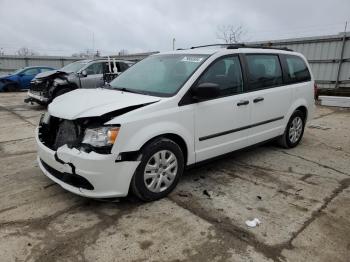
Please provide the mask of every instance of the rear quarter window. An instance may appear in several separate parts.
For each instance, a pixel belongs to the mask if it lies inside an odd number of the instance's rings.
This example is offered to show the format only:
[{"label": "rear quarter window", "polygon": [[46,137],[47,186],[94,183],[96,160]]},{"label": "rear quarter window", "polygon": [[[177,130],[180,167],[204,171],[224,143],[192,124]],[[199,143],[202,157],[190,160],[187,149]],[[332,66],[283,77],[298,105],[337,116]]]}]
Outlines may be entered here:
[{"label": "rear quarter window", "polygon": [[307,66],[303,59],[297,56],[286,55],[285,58],[286,67],[287,73],[287,79],[289,83],[295,83],[309,81],[311,80],[311,76]]}]

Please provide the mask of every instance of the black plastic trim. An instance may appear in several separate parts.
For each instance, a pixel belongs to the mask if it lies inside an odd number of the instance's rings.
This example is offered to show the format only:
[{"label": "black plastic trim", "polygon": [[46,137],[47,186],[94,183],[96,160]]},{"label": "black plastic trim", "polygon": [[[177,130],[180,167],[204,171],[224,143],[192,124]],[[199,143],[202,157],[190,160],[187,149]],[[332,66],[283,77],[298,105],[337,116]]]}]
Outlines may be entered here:
[{"label": "black plastic trim", "polygon": [[189,169],[197,168],[212,162],[232,156],[240,152],[247,152],[247,151],[258,147],[267,143],[271,141],[273,141],[281,137],[282,136],[278,136],[271,138],[258,143],[250,146],[245,147],[226,153],[210,158],[185,166],[186,170],[191,170]]},{"label": "black plastic trim", "polygon": [[57,170],[53,168],[46,163],[41,159],[40,160],[40,161],[42,165],[45,169],[48,172],[53,176],[58,179],[65,183],[75,187],[82,188],[89,190],[94,190],[94,188],[92,184],[85,178],[81,176],[76,174],[64,173]]},{"label": "black plastic trim", "polygon": [[256,123],[251,125],[245,126],[238,128],[214,134],[202,137],[199,138],[199,141],[202,141],[214,138],[225,135],[233,133],[247,129],[252,128],[257,126],[266,124],[280,120],[281,120],[285,117],[282,116],[280,117],[279,117]]}]

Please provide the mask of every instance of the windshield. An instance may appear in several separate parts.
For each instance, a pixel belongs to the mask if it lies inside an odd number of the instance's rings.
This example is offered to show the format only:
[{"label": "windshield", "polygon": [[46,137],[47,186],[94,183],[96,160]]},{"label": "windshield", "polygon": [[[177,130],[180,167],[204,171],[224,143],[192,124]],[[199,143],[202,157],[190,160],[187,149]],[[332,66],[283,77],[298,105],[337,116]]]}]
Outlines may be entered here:
[{"label": "windshield", "polygon": [[61,71],[69,73],[73,72],[75,73],[77,72],[89,62],[83,61],[76,61],[78,62],[74,62],[65,66],[60,69],[60,71]]},{"label": "windshield", "polygon": [[170,54],[172,55],[157,55],[149,57],[137,63],[124,72],[110,83],[110,87],[116,89],[139,93],[157,96],[172,96],[179,90],[186,81],[205,60],[209,56],[207,55]]}]

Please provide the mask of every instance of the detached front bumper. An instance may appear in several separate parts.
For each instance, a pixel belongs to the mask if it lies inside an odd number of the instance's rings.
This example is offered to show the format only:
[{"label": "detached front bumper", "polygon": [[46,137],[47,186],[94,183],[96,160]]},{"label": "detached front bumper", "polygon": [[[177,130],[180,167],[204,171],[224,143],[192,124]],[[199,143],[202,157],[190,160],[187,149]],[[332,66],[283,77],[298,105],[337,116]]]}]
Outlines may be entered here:
[{"label": "detached front bumper", "polygon": [[76,149],[71,149],[66,146],[62,146],[56,152],[42,144],[38,137],[38,129],[36,129],[36,141],[38,149],[38,160],[39,166],[45,175],[65,189],[76,194],[87,197],[98,198],[122,197],[127,195],[132,177],[140,161],[131,161],[115,162],[117,156],[110,154],[99,154],[94,152],[88,153],[80,151]]},{"label": "detached front bumper", "polygon": [[23,101],[27,103],[30,102],[37,102],[41,104],[47,104],[49,100],[49,99],[43,96],[41,92],[34,92],[30,90],[29,90],[27,94],[28,97]]}]

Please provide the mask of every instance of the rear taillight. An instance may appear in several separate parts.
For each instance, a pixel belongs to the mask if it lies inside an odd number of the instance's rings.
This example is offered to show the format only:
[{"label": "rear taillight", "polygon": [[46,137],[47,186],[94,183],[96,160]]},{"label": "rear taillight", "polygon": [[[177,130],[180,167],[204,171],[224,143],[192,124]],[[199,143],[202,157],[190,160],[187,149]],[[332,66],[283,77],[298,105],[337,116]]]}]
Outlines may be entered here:
[{"label": "rear taillight", "polygon": [[316,83],[314,83],[314,99],[317,100],[318,100],[318,87]]}]

